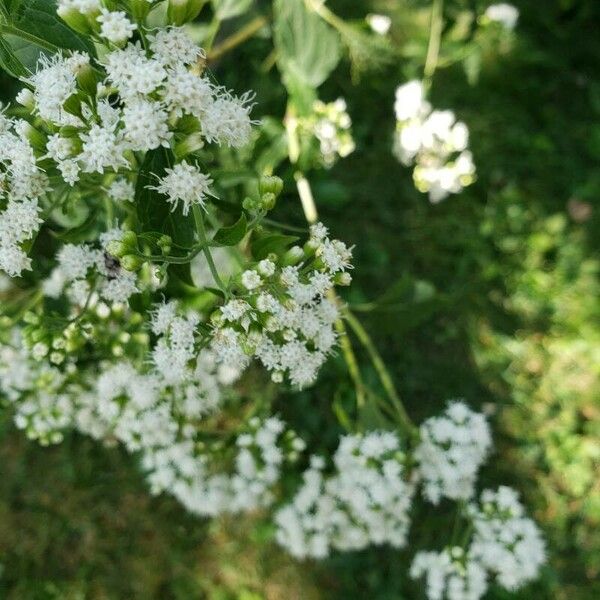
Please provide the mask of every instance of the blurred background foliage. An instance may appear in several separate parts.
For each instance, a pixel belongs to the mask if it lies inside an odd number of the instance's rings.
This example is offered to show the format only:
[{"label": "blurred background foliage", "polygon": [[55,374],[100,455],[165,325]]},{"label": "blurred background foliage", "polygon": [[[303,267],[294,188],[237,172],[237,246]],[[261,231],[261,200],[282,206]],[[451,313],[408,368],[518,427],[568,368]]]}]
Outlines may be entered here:
[{"label": "blurred background foliage", "polygon": [[[378,40],[366,53],[356,38],[365,27],[349,29],[345,40],[355,63],[344,62],[319,91],[323,101],[346,97],[358,150],[330,171],[313,174],[313,184],[321,215],[337,237],[356,244],[355,282],[346,300],[363,306],[380,297],[380,310],[364,313],[366,323],[393,374],[404,402],[417,422],[437,412],[448,398],[461,397],[491,415],[498,448],[483,474],[484,485],[511,484],[519,489],[548,538],[550,562],[540,581],[512,598],[592,600],[600,597],[600,335],[598,203],[600,192],[600,3],[594,0],[517,0],[520,21],[513,35],[499,29],[474,27],[487,3],[473,0],[446,1],[444,40],[431,94],[434,107],[453,109],[469,127],[479,181],[435,207],[413,188],[411,173],[391,157],[394,88],[421,73],[428,38],[430,3],[416,0],[329,0],[328,6],[348,22],[363,23],[368,12],[392,16],[391,45]],[[297,564],[273,545],[261,517],[205,522],[187,515],[173,499],[149,496],[132,458],[116,448],[104,448],[74,434],[58,447],[42,449],[26,441],[4,414],[0,434],[0,597],[8,600],[67,599],[233,599],[419,599],[419,591],[406,580],[408,556],[383,548],[338,556],[317,564]],[[316,448],[334,445],[339,429],[329,405],[352,405],[353,395],[342,358],[336,357],[313,390],[280,394],[276,406]],[[282,117],[286,95],[273,68],[267,27],[255,37],[211,65],[220,80],[238,91],[252,86],[257,92],[256,117]],[[443,538],[448,519],[435,520],[423,509],[414,522],[413,548]],[[257,16],[271,14],[269,1],[242,1],[243,13],[225,22],[218,42]],[[292,185],[273,217],[297,226],[304,222]],[[14,91],[14,83],[5,78],[0,85],[5,101]],[[510,596],[492,589],[489,598],[504,599]],[[367,379],[375,377],[363,356]]]}]

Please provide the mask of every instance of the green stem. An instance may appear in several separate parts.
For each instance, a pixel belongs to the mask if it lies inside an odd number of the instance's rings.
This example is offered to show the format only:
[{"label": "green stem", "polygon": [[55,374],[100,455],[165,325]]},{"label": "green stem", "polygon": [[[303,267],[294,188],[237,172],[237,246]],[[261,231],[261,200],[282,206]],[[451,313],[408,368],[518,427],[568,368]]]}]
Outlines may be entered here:
[{"label": "green stem", "polygon": [[357,360],[350,341],[343,319],[338,319],[334,325],[339,336],[340,345],[349,373],[354,384],[356,395],[356,401],[357,409],[362,409],[365,405],[366,401],[365,388],[360,372]]},{"label": "green stem", "polygon": [[193,212],[202,248],[204,254],[215,282],[224,295],[226,300],[229,296],[229,292],[220,277],[215,264],[209,247],[204,220],[204,216],[201,208],[197,205],[193,205]]},{"label": "green stem", "polygon": [[207,36],[204,42],[204,48],[207,54],[210,54],[215,39],[220,27],[221,21],[215,16],[209,26]]},{"label": "green stem", "polygon": [[227,38],[208,53],[207,58],[209,62],[215,61],[236,47],[249,39],[264,27],[268,22],[267,18],[263,16],[257,16],[238,31]]},{"label": "green stem", "polygon": [[433,76],[437,67],[441,42],[441,37],[443,26],[443,0],[433,0],[431,12],[431,16],[430,33],[424,69],[424,85],[426,89],[430,88]]},{"label": "green stem", "polygon": [[409,434],[413,435],[418,431],[412,422],[402,402],[391,377],[387,369],[383,360],[374,345],[369,335],[362,325],[349,310],[345,310],[344,317],[368,353],[385,391],[387,395],[394,407],[400,424]]}]

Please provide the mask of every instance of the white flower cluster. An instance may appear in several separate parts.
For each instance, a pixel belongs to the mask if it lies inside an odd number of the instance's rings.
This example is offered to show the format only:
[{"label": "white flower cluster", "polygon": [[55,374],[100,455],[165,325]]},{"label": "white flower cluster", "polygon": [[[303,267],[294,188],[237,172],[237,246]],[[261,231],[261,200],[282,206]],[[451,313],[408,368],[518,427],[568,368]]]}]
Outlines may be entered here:
[{"label": "white flower cluster", "polygon": [[408,166],[414,164],[413,179],[418,190],[429,195],[430,202],[437,203],[452,193],[457,193],[475,181],[475,169],[471,152],[467,149],[469,135],[467,125],[457,120],[453,112],[449,110],[433,110],[425,98],[425,92],[422,82],[415,80],[396,88],[395,109],[397,124],[393,151],[398,160]]},{"label": "white flower cluster", "polygon": [[123,230],[117,229],[112,229],[101,235],[99,240],[104,249],[97,249],[91,244],[65,244],[60,250],[57,256],[58,264],[52,272],[49,278],[43,282],[42,287],[44,294],[49,297],[58,298],[64,293],[72,303],[81,307],[86,306],[95,306],[100,298],[109,303],[125,303],[134,294],[139,292],[136,274],[123,269],[117,260],[108,255],[105,248],[109,242],[120,239]]},{"label": "white flower cluster", "polygon": [[355,149],[355,145],[351,131],[352,122],[347,110],[346,100],[339,98],[335,101],[327,104],[317,99],[313,105],[313,111],[310,116],[302,118],[299,122],[300,127],[319,142],[320,155],[322,163],[328,168],[332,167],[338,157],[344,158],[352,153]]},{"label": "white flower cluster", "polygon": [[[215,356],[206,349],[197,350],[197,327],[200,321],[200,314],[192,312],[185,316],[177,315],[177,302],[169,302],[158,306],[153,314],[151,324],[152,332],[159,337],[152,353],[152,361],[155,369],[164,381],[171,385],[184,384],[195,381],[202,382],[201,371],[211,370],[216,372],[221,383],[231,384],[237,380],[241,371],[230,364],[221,364],[217,365]],[[197,405],[198,414],[214,408],[213,403],[214,394],[207,394],[206,389],[201,396],[205,396],[204,401],[197,400],[192,404]],[[184,393],[190,400],[195,394],[193,389],[188,387]]]},{"label": "white flower cluster", "polygon": [[428,600],[478,600],[484,596],[493,577],[497,584],[511,592],[517,590],[536,578],[545,559],[545,546],[540,533],[533,521],[525,516],[523,507],[519,501],[517,492],[502,485],[497,491],[486,490],[481,495],[480,506],[470,505],[466,516],[472,520],[473,533],[466,551],[461,547],[447,548],[441,552],[418,552],[411,565],[410,576],[415,579],[426,576],[426,591]]},{"label": "white flower cluster", "polygon": [[41,220],[39,216],[40,210],[38,200],[47,190],[47,178],[38,168],[33,150],[26,137],[28,125],[25,121],[8,119],[0,110],[0,269],[12,277],[21,275],[22,271],[31,269],[31,261],[22,247],[23,243],[35,236],[40,226]]},{"label": "white flower cluster", "polygon": [[485,17],[491,21],[499,23],[508,30],[513,30],[517,23],[519,16],[519,10],[514,5],[507,3],[497,3],[489,6],[485,12]]},{"label": "white flower cluster", "polygon": [[[89,56],[79,53],[66,57],[61,55],[40,59],[37,72],[28,79],[34,93],[25,90],[17,99],[53,126],[71,126],[67,133],[56,133],[47,138],[46,157],[52,159],[66,182],[73,186],[80,178],[82,173],[104,173],[108,168],[116,171],[131,168],[131,151],[146,151],[172,144],[177,117],[188,115],[197,119],[198,134],[207,141],[239,147],[247,143],[251,134],[252,123],[250,116],[252,94],[246,94],[238,98],[196,73],[194,65],[205,54],[181,28],[159,29],[149,36],[149,50],[143,49],[139,43],[130,43],[123,48],[114,49],[103,56],[101,65],[107,74],[105,80],[97,83],[96,98],[89,98],[79,88],[94,78]],[[126,41],[135,26],[128,23],[123,12],[108,13],[104,8],[99,17],[105,37],[111,41]],[[178,175],[179,164],[172,170]],[[168,195],[173,203],[174,192]],[[112,99],[116,92],[119,102]]]},{"label": "white flower cluster", "polygon": [[[74,428],[98,440],[121,442],[129,452],[139,452],[153,493],[167,492],[177,497],[188,510],[203,516],[251,510],[271,504],[274,499],[273,489],[277,484],[286,461],[294,460],[305,447],[304,443],[277,418],[251,418],[235,440],[233,469],[227,467],[229,460],[223,453],[222,443],[201,443],[197,441],[198,425],[220,403],[222,376],[208,350],[202,350],[182,384],[175,384],[160,371],[141,372],[125,361],[105,365],[101,373],[81,369],[72,362],[62,372],[35,357],[35,348],[27,349],[16,329],[9,344],[0,344],[0,392],[14,407],[16,425],[27,432],[28,436],[45,444],[61,442],[65,429]],[[164,305],[158,311],[155,324],[169,322],[171,344],[187,344],[187,320],[176,316],[166,317],[171,305]]]},{"label": "white flower cluster", "polygon": [[[303,387],[314,382],[320,368],[338,341],[334,325],[338,317],[337,306],[325,297],[335,284],[346,284],[350,283],[351,251],[342,242],[327,238],[327,230],[321,223],[311,227],[311,237],[304,249],[297,247],[290,249],[282,259],[264,259],[240,275],[240,295],[226,302],[212,317],[214,327],[210,346],[219,362],[243,370],[249,363],[252,356],[256,358],[272,373],[273,381],[282,381],[285,375],[294,386]],[[296,264],[284,266],[288,259]]]},{"label": "white flower cluster", "polygon": [[0,344],[0,393],[15,406],[14,422],[18,428],[24,430],[29,438],[38,440],[41,444],[59,443],[63,438],[62,430],[69,426],[73,414],[72,405],[68,396],[61,392],[65,377],[60,371],[44,362],[32,360],[23,343],[22,337],[18,331],[13,330],[9,344]]},{"label": "white flower cluster", "polygon": [[442,600],[446,598],[450,600],[479,600],[487,590],[487,574],[478,562],[466,557],[461,547],[451,547],[439,552],[418,552],[411,565],[410,575],[414,580],[425,576],[426,582],[426,595],[429,600]]},{"label": "white flower cluster", "polygon": [[533,521],[525,516],[525,512],[516,491],[506,486],[500,486],[497,491],[485,490],[481,495],[479,507],[471,507],[474,529],[473,537],[469,551],[471,556],[496,577],[497,583],[508,590],[514,591],[537,577],[540,568],[545,561],[545,545],[539,530]]},{"label": "white flower cluster", "polygon": [[279,480],[282,468],[287,460],[294,460],[305,444],[290,431],[285,431],[283,422],[274,416],[263,421],[255,417],[248,422],[248,431],[237,437],[233,472],[217,471],[211,462],[209,454],[198,452],[190,439],[144,455],[142,464],[149,474],[149,482],[154,493],[167,491],[175,496],[190,512],[203,516],[215,516],[219,514],[253,510],[257,508],[269,506],[274,500],[273,488]]},{"label": "white flower cluster", "polygon": [[420,441],[413,455],[418,466],[423,488],[423,494],[431,503],[438,504],[442,496],[456,501],[470,499],[474,493],[478,470],[485,461],[491,447],[491,435],[487,421],[482,414],[473,412],[463,401],[451,401],[442,415],[429,418],[420,427]]},{"label": "white flower cluster", "polygon": [[406,477],[399,441],[396,435],[390,432],[377,431],[362,435],[349,435],[342,438],[334,457],[335,471],[332,475],[324,474],[325,461],[317,457],[312,457],[310,468],[304,473],[302,486],[289,504],[282,507],[274,516],[277,529],[276,540],[296,558],[322,558],[328,555],[332,549],[345,550],[359,550],[371,544],[390,544],[397,548],[404,547],[410,522],[409,514],[415,487]]}]

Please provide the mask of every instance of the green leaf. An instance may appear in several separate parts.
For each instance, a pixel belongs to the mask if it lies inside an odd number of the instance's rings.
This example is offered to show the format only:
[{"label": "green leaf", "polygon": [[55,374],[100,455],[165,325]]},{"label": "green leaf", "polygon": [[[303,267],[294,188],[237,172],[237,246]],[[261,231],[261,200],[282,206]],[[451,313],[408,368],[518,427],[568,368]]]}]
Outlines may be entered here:
[{"label": "green leaf", "polygon": [[52,54],[64,49],[94,53],[94,48],[68,27],[56,14],[56,2],[52,0],[0,0],[0,66],[14,77],[23,77],[35,71],[37,61],[42,53]]},{"label": "green leaf", "polygon": [[282,253],[292,244],[296,242],[299,238],[296,236],[292,236],[280,234],[269,234],[254,241],[252,245],[252,255],[257,260],[265,259],[270,253]]},{"label": "green leaf", "polygon": [[308,11],[303,0],[276,0],[274,4],[275,21],[274,28],[274,38],[279,66],[283,73],[286,86],[298,86],[300,82],[307,88],[315,89],[325,81],[339,62],[341,53],[339,34],[329,26],[317,14]]},{"label": "green leaf", "polygon": [[[140,225],[140,233],[156,231],[169,235],[175,243],[183,247],[191,247],[195,241],[195,223],[192,214],[184,215],[181,205],[172,211],[169,204],[164,197],[151,187],[156,185],[157,179],[165,174],[167,168],[173,164],[174,156],[170,149],[158,148],[147,153],[138,176],[135,197],[137,215]],[[169,271],[185,283],[192,284],[189,265],[171,265]]]},{"label": "green leaf", "polygon": [[254,2],[254,0],[212,0],[213,7],[216,15],[219,20],[229,19],[241,15],[250,9]]},{"label": "green leaf", "polygon": [[221,246],[235,246],[243,239],[247,231],[247,220],[245,214],[242,213],[238,221],[232,226],[219,229],[215,234],[212,241]]}]

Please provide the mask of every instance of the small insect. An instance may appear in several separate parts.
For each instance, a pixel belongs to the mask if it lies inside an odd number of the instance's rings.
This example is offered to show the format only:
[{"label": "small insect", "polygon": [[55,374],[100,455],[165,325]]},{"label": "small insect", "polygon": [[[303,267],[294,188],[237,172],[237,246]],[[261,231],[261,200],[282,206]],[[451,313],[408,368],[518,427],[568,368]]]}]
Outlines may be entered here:
[{"label": "small insect", "polygon": [[105,252],[103,256],[104,256],[104,263],[107,273],[107,277],[110,279],[114,278],[118,276],[120,272],[120,263],[118,259],[112,256]]}]

